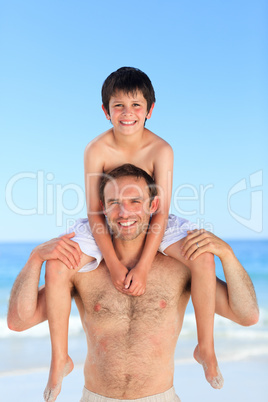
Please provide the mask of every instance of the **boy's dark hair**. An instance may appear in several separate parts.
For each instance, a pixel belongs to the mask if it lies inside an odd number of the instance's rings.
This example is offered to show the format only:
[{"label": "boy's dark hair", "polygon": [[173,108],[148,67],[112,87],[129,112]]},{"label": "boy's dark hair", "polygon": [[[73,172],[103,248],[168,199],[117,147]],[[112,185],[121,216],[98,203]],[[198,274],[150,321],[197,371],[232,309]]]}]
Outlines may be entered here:
[{"label": "boy's dark hair", "polygon": [[150,80],[148,76],[143,72],[137,68],[131,67],[122,67],[117,70],[109,75],[106,79],[103,84],[101,93],[102,97],[102,102],[105,109],[109,114],[109,104],[110,98],[114,95],[116,91],[122,91],[127,94],[131,93],[135,93],[137,90],[141,91],[143,95],[147,102],[147,112],[149,112],[153,103],[156,101],[154,89]]},{"label": "boy's dark hair", "polygon": [[150,204],[156,195],[157,197],[157,188],[155,183],[153,179],[146,171],[131,164],[124,164],[114,169],[107,174],[103,174],[100,183],[99,191],[100,199],[103,205],[105,205],[104,194],[104,189],[107,183],[122,177],[129,177],[127,176],[138,178],[136,179],[142,178],[146,181],[150,198]]}]

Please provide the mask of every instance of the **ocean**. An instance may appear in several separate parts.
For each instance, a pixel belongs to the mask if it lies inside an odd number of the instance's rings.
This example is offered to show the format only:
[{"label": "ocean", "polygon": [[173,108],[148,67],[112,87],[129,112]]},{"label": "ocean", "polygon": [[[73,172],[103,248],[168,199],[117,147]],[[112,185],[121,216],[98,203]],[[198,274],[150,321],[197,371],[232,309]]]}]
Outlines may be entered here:
[{"label": "ocean", "polygon": [[[215,348],[219,363],[223,361],[241,361],[253,357],[268,361],[268,241],[235,240],[229,242],[239,260],[247,271],[251,278],[257,295],[260,311],[260,319],[257,325],[249,327],[243,327],[219,316],[215,317]],[[0,270],[1,274],[0,293],[0,375],[33,371],[49,367],[50,361],[50,343],[48,327],[47,323],[43,323],[29,330],[19,333],[14,332],[8,329],[6,322],[7,309],[10,292],[15,279],[27,260],[31,250],[38,244],[30,243],[0,243]],[[176,348],[175,359],[176,364],[180,364],[193,361],[192,353],[196,345],[196,327],[193,309],[191,301],[187,308],[182,331]],[[73,303],[70,319],[69,338],[69,353],[76,365],[82,365],[86,355],[86,341],[75,304]],[[218,277],[224,279],[220,261],[216,258],[216,272]],[[44,284],[44,265],[41,274],[40,284]]]}]

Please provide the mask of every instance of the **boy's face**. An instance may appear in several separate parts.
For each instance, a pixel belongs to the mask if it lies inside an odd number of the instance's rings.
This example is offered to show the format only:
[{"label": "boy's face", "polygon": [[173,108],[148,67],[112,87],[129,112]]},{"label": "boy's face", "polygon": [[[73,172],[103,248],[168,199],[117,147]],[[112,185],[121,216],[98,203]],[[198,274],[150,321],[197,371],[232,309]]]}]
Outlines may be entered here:
[{"label": "boy's face", "polygon": [[122,91],[117,91],[111,98],[109,104],[109,112],[102,106],[107,119],[110,120],[113,125],[115,130],[126,135],[132,134],[144,128],[145,119],[150,119],[153,109],[154,103],[148,113],[147,109],[147,102],[143,95],[141,91],[136,91],[135,93],[131,93],[127,94]]}]

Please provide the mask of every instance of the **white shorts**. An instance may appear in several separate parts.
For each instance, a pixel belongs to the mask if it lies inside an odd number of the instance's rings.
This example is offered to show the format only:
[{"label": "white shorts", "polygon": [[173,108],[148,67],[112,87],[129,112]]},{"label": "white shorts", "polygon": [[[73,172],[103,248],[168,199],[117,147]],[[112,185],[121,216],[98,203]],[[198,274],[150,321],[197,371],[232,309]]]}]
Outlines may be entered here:
[{"label": "white shorts", "polygon": [[174,387],[170,388],[170,389],[162,393],[153,395],[150,396],[132,400],[126,400],[110,398],[94,393],[88,390],[84,387],[83,392],[82,399],[81,397],[80,402],[180,402],[180,398],[176,395]]},{"label": "white shorts", "polygon": [[[96,259],[84,266],[77,272],[88,272],[93,270],[97,268],[103,258],[101,253],[96,243],[91,231],[87,218],[83,219],[78,219],[72,227],[70,227],[67,233],[75,232],[75,236],[71,239],[78,243],[82,252],[87,255]],[[164,250],[169,246],[175,243],[181,239],[187,236],[187,231],[192,230],[198,228],[195,224],[185,219],[176,216],[170,213],[168,220],[167,226],[161,243],[159,247],[159,252],[165,255]]]}]

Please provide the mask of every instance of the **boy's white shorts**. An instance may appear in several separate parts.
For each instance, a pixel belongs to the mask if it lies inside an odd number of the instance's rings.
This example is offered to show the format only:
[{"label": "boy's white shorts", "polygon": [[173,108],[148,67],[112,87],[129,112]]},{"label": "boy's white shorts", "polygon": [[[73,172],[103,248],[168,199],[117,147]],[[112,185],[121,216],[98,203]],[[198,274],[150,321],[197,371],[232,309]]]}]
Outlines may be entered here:
[{"label": "boy's white shorts", "polygon": [[[78,243],[82,252],[87,255],[96,259],[84,266],[77,272],[88,272],[93,270],[97,268],[103,258],[101,253],[96,243],[91,231],[87,217],[84,219],[79,219],[68,229],[67,233],[75,232],[75,236],[71,239]],[[196,224],[193,223],[185,219],[176,216],[170,213],[168,220],[167,226],[161,243],[159,249],[162,254],[166,255],[164,251],[168,246],[175,243],[181,239],[187,236],[187,230],[193,230],[197,228]]]}]

